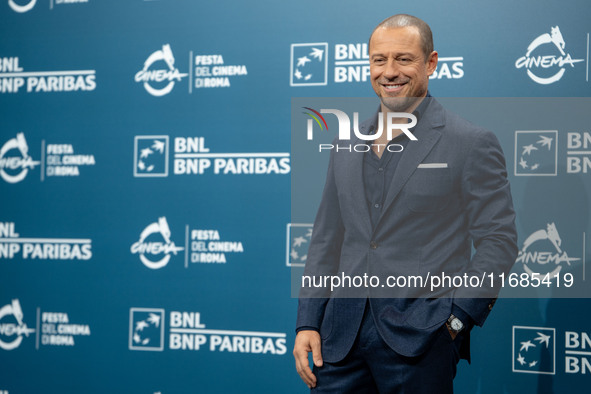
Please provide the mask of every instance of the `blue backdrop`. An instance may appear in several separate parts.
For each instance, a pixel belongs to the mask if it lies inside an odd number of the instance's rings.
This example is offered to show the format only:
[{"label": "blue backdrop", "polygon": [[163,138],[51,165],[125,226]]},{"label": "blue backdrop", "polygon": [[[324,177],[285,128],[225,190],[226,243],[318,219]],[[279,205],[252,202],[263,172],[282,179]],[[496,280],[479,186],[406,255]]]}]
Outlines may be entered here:
[{"label": "blue backdrop", "polygon": [[[291,173],[298,163],[291,151],[292,105],[293,97],[373,97],[368,77],[367,40],[374,26],[390,14],[411,13],[430,23],[441,62],[429,85],[433,96],[466,98],[573,97],[531,107],[508,118],[464,110],[463,116],[496,132],[505,152],[518,218],[520,256],[515,269],[543,272],[548,266],[563,267],[584,283],[591,186],[591,130],[586,116],[564,123],[547,111],[555,105],[589,109],[589,43],[591,4],[586,0],[553,1],[355,1],[325,2],[133,0],[0,0],[0,393],[302,393],[308,391],[295,372],[292,352],[297,301],[291,294],[292,269],[302,264],[291,255],[294,238],[307,235],[314,210],[305,217],[291,218]],[[591,382],[591,302],[554,289],[550,292],[533,291],[530,298],[501,298],[484,327],[473,332],[473,365],[461,363],[455,385],[459,393],[555,393],[586,392]],[[316,171],[321,185],[325,170]]]}]

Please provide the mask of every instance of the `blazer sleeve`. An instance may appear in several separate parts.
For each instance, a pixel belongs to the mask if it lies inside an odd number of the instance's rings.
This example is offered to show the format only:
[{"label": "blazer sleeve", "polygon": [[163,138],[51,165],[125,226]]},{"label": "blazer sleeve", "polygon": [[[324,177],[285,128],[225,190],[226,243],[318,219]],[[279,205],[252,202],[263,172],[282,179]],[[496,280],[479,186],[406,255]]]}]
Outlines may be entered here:
[{"label": "blazer sleeve", "polygon": [[[344,227],[342,221],[334,172],[334,153],[331,152],[325,185],[318,211],[316,216],[304,271],[304,275],[313,276],[333,275],[338,271],[341,248],[344,236]],[[305,327],[311,327],[319,330],[329,296],[329,289],[325,287],[300,287],[296,330]]]},{"label": "blazer sleeve", "polygon": [[503,152],[495,135],[487,130],[478,130],[475,140],[468,154],[462,173],[462,196],[466,211],[468,223],[468,230],[475,249],[469,265],[464,272],[482,278],[491,274],[495,275],[494,287],[490,286],[490,280],[485,280],[482,288],[459,288],[455,290],[453,303],[467,313],[477,325],[482,326],[493,305],[499,290],[498,273],[509,273],[517,256],[517,234],[515,226],[515,215]]}]

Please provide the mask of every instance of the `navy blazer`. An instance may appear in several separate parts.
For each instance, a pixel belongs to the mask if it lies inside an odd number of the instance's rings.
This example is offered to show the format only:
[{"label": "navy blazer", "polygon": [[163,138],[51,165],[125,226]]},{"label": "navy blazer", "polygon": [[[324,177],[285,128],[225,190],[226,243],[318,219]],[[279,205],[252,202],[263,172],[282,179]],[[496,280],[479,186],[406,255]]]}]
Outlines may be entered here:
[{"label": "navy blazer", "polygon": [[[399,162],[385,200],[382,214],[374,229],[371,224],[363,186],[363,153],[340,150],[331,154],[325,186],[313,229],[304,275],[313,276],[336,275],[377,275],[383,284],[388,276],[426,276],[440,273],[479,276],[508,272],[515,261],[518,249],[512,201],[503,153],[495,135],[446,110],[434,98],[430,98],[413,132],[419,141],[409,141]],[[417,356],[424,352],[434,339],[435,333],[449,318],[454,304],[469,315],[475,324],[481,326],[490,312],[498,290],[485,285],[481,288],[436,288],[433,292],[413,286],[393,289],[388,287],[364,287],[351,289],[301,288],[296,328],[309,327],[319,330],[322,340],[322,354],[325,361],[336,362],[344,358],[355,340],[368,298],[378,331],[387,344],[396,352],[405,356]],[[360,131],[366,134],[376,126],[377,116],[360,125]],[[359,139],[345,142],[354,144],[367,143]]]}]

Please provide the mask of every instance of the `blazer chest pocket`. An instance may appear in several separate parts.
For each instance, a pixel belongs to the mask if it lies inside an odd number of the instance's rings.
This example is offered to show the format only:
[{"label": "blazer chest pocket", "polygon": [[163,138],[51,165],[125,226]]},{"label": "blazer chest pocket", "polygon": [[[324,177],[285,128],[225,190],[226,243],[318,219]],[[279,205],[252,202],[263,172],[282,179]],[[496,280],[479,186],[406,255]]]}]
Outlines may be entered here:
[{"label": "blazer chest pocket", "polygon": [[451,177],[449,168],[424,168],[418,167],[410,178],[405,186],[406,198],[411,211],[419,213],[433,213],[445,210],[449,204],[453,194]]}]

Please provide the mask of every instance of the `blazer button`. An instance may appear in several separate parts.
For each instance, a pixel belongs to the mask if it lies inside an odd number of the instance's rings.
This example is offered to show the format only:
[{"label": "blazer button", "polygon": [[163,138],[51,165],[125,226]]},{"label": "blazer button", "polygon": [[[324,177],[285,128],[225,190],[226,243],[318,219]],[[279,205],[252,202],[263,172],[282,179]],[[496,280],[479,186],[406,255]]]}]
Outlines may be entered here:
[{"label": "blazer button", "polygon": [[370,244],[370,248],[375,250],[376,249],[378,248],[378,244],[374,241],[371,241]]}]

